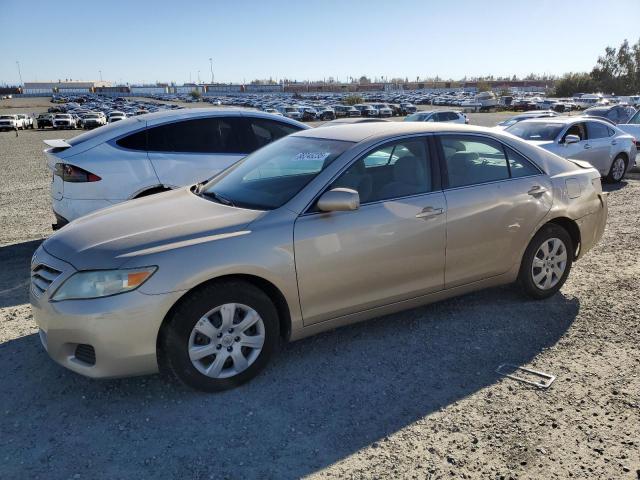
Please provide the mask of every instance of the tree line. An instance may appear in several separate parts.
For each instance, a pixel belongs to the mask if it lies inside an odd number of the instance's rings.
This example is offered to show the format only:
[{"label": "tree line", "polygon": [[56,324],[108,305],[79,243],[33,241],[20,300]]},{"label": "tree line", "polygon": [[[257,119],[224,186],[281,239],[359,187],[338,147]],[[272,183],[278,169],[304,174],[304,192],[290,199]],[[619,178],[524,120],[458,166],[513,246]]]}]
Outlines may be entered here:
[{"label": "tree line", "polygon": [[626,38],[618,49],[611,47],[606,47],[604,55],[600,56],[591,72],[573,72],[565,74],[556,82],[555,93],[557,97],[569,97],[576,93],[600,92],[608,94],[625,95],[640,94],[640,39],[634,45],[630,45]]}]

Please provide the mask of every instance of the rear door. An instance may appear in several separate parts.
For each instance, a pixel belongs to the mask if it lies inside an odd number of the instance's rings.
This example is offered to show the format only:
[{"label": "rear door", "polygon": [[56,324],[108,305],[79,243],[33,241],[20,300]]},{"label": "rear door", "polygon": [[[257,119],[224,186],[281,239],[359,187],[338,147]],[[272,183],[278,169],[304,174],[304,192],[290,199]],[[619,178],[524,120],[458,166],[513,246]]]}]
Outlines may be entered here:
[{"label": "rear door", "polygon": [[551,183],[541,171],[519,153],[484,135],[441,134],[440,139],[445,198],[447,206],[445,288],[451,288],[505,273],[518,263],[534,228],[550,209],[552,204]]},{"label": "rear door", "polygon": [[586,122],[589,144],[591,145],[590,158],[589,162],[602,174],[608,174],[613,159],[612,155],[617,141],[612,137],[613,129],[608,128],[605,124],[592,121]]},{"label": "rear door", "polygon": [[215,116],[210,117],[182,120],[148,128],[147,133],[148,156],[162,184],[171,187],[179,187],[204,181],[246,156],[252,150],[248,140],[247,123],[242,116]]}]

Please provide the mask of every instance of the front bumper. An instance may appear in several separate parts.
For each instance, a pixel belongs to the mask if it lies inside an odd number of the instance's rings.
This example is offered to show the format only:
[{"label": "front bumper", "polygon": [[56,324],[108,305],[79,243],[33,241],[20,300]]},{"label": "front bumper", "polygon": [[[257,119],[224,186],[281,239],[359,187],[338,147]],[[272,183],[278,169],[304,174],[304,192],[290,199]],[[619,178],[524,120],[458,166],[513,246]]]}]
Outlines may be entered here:
[{"label": "front bumper", "polygon": [[[159,295],[149,295],[134,291],[105,298],[54,302],[50,301],[50,295],[68,278],[76,271],[71,265],[48,254],[41,245],[32,259],[32,269],[43,264],[62,273],[38,296],[34,287],[30,288],[30,299],[34,318],[40,330],[40,338],[50,357],[59,364],[77,373],[94,378],[109,378],[148,374],[158,371],[156,348],[157,337],[162,321],[171,307],[183,293],[175,292]],[[87,363],[82,355],[76,355],[78,345],[91,346],[95,352],[95,364]]]}]

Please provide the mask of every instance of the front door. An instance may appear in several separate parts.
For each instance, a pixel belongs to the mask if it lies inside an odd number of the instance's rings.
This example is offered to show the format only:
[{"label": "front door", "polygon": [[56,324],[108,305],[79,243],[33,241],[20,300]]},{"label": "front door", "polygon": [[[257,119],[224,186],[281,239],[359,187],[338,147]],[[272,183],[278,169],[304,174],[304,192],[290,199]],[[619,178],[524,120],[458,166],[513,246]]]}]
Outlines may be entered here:
[{"label": "front door", "polygon": [[446,217],[444,195],[437,185],[426,139],[415,137],[379,147],[353,163],[329,188],[345,187],[357,190],[361,199],[361,207],[355,211],[323,213],[313,209],[299,217],[295,224],[294,237],[295,258],[301,304],[305,325],[311,324],[441,290],[444,283],[445,222]]}]

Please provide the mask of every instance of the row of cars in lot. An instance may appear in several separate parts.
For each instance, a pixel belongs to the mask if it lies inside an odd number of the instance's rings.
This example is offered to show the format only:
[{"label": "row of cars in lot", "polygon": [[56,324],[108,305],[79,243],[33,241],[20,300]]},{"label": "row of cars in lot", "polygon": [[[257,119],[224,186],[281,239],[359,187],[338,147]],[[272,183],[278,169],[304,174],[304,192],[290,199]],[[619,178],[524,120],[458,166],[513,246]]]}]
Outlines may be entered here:
[{"label": "row of cars in lot", "polygon": [[69,369],[91,377],[115,377],[164,371],[194,388],[209,391],[227,390],[251,379],[264,368],[281,341],[295,340],[343,325],[488,287],[517,281],[528,296],[542,300],[560,290],[574,263],[601,238],[607,218],[607,194],[602,191],[600,177],[618,182],[636,161],[636,139],[608,120],[594,116],[546,116],[521,120],[502,128],[485,128],[433,120],[389,122],[379,118],[343,118],[314,128],[290,118],[254,110],[209,108],[160,111],[125,119],[66,140],[47,140],[46,158],[53,175],[51,197],[60,229],[35,252],[31,267],[31,302],[43,345],[52,358]]}]

